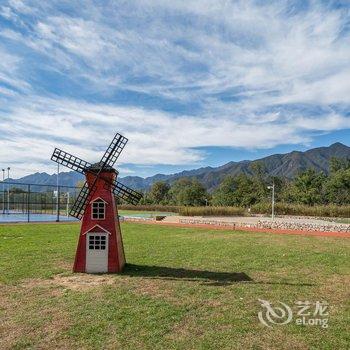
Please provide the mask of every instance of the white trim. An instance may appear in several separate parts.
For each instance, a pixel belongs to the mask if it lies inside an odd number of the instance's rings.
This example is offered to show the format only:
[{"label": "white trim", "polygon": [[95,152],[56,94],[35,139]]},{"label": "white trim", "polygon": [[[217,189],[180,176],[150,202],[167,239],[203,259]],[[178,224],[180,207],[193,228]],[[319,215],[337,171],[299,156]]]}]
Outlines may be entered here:
[{"label": "white trim", "polygon": [[[87,273],[104,273],[108,272],[108,266],[109,244],[109,235],[105,231],[101,232],[91,232],[87,233],[86,238],[86,265],[85,263]],[[90,249],[90,237],[94,235],[93,245],[93,249]],[[102,238],[100,237],[105,237],[105,242],[104,249],[101,249],[101,244]],[[99,237],[98,244],[96,238],[96,237]]]},{"label": "white trim", "polygon": [[98,197],[94,198],[94,199],[90,201],[90,204],[98,200],[100,200],[107,204],[108,204],[108,202],[104,200],[104,199],[100,197]]},{"label": "white trim", "polygon": [[84,235],[90,232],[97,227],[103,231],[109,234],[110,236],[111,234],[111,232],[110,232],[101,226],[97,224],[95,225],[91,228],[83,233],[83,235]]}]

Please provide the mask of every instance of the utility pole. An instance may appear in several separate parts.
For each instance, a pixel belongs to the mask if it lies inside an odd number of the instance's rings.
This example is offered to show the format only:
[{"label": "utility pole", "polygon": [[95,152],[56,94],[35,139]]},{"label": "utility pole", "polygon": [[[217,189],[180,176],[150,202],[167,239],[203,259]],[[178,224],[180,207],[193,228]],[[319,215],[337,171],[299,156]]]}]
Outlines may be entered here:
[{"label": "utility pole", "polygon": [[60,170],[59,167],[59,163],[57,163],[57,177],[56,188],[57,196],[56,201],[57,217],[56,222],[59,222],[59,198],[60,194],[59,187],[59,174]]},{"label": "utility pole", "polygon": [[7,168],[8,172],[8,191],[7,206],[7,213],[9,216],[10,212],[10,167]]},{"label": "utility pole", "polygon": [[3,214],[5,214],[5,169],[2,169],[3,175],[3,182],[2,180],[3,186],[2,186],[3,188]]},{"label": "utility pole", "polygon": [[272,216],[272,221],[274,221],[275,213],[275,185],[274,180],[272,185],[267,187],[267,188],[272,190],[272,213],[271,218]]},{"label": "utility pole", "polygon": [[69,217],[69,209],[70,195],[69,190],[66,195],[67,200],[66,207],[66,216]]}]

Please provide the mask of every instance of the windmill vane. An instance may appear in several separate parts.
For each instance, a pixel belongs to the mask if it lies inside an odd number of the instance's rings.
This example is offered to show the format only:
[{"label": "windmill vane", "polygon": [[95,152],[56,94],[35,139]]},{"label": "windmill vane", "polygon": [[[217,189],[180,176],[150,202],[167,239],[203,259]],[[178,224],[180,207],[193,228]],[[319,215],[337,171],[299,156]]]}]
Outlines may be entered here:
[{"label": "windmill vane", "polygon": [[71,154],[57,148],[56,147],[50,159],[73,170],[85,175],[86,179],[71,209],[69,214],[82,221],[81,229],[75,261],[73,269],[74,272],[89,272],[93,273],[110,272],[121,272],[125,264],[125,258],[119,221],[118,213],[115,201],[114,196],[136,205],[142,197],[141,194],[117,181],[118,171],[113,167],[129,139],[117,133],[110,144],[99,162],[92,164]]}]

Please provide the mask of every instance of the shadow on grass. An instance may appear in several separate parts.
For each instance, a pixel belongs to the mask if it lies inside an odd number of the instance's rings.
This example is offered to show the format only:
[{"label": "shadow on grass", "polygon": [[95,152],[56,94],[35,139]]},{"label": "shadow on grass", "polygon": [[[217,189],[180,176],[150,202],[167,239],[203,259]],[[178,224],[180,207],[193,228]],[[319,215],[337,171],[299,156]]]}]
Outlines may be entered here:
[{"label": "shadow on grass", "polygon": [[206,285],[219,286],[230,285],[230,284],[242,282],[248,282],[253,284],[272,285],[277,285],[292,286],[305,287],[314,286],[314,284],[306,283],[295,283],[284,281],[279,282],[263,281],[255,281],[244,272],[221,272],[201,270],[193,270],[181,268],[175,268],[160,266],[150,266],[144,265],[126,264],[123,274],[132,277],[143,277],[155,279],[180,280],[193,281],[203,281]]},{"label": "shadow on grass", "polygon": [[226,285],[239,282],[252,282],[253,280],[246,274],[242,272],[234,273],[226,272],[219,272],[200,270],[192,270],[180,268],[175,268],[159,266],[136,265],[132,264],[126,264],[123,274],[133,277],[143,277],[157,279],[177,280],[198,281],[206,282],[206,284],[217,286],[222,285]]}]

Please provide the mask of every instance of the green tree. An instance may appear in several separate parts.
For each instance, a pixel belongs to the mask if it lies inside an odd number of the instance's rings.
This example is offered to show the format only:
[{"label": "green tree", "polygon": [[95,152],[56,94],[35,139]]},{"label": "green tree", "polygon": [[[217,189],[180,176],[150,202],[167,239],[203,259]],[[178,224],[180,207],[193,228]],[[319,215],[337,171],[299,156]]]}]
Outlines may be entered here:
[{"label": "green tree", "polygon": [[167,204],[169,197],[169,192],[170,188],[169,184],[163,181],[156,181],[152,186],[149,193],[149,196],[151,200],[154,204]]},{"label": "green tree", "polygon": [[177,205],[192,206],[198,206],[205,205],[208,194],[204,187],[199,181],[195,179],[181,178],[173,183],[169,192],[172,202]]},{"label": "green tree", "polygon": [[350,169],[341,169],[334,173],[327,179],[325,186],[326,197],[329,203],[341,205],[350,204]]},{"label": "green tree", "polygon": [[344,159],[332,158],[330,162],[330,174],[325,184],[325,190],[326,196],[328,203],[338,204],[339,205],[350,204],[350,159]]},{"label": "green tree", "polygon": [[141,205],[149,205],[153,204],[153,201],[151,197],[149,192],[144,192],[142,197],[139,203]]},{"label": "green tree", "polygon": [[236,178],[236,189],[235,193],[236,203],[237,206],[242,206],[247,207],[252,205],[258,202],[259,196],[259,191],[256,181],[251,177],[245,175],[241,175],[237,177]]},{"label": "green tree", "polygon": [[247,207],[257,202],[258,201],[257,184],[252,177],[244,174],[234,177],[230,176],[226,177],[220,185],[218,189],[214,192],[212,201],[214,205],[225,206],[242,206]]},{"label": "green tree", "polygon": [[10,190],[11,193],[19,194],[23,193],[27,193],[27,191],[21,188],[17,187],[11,187]]},{"label": "green tree", "polygon": [[330,160],[330,166],[329,164],[330,174],[331,174],[335,173],[340,170],[343,170],[350,169],[350,159],[344,159],[333,157]]},{"label": "green tree", "polygon": [[255,196],[257,201],[264,201],[268,197],[269,193],[267,186],[271,184],[272,182],[272,178],[269,182],[267,170],[264,163],[259,161],[254,161],[250,166],[250,170],[252,171],[253,175],[252,174],[253,187],[255,192]]},{"label": "green tree", "polygon": [[253,175],[253,176],[258,178],[262,181],[266,176],[267,175],[267,171],[264,163],[260,161],[255,161],[250,164],[250,170],[252,171]]},{"label": "green tree", "polygon": [[327,177],[322,173],[318,173],[313,169],[309,169],[299,174],[299,175],[291,182],[286,190],[284,197],[289,202],[293,202],[302,204],[311,205],[320,204],[324,202],[324,184]]},{"label": "green tree", "polygon": [[226,176],[223,180],[215,191],[214,191],[212,200],[212,204],[218,206],[232,206],[237,205],[236,195],[235,192],[237,188],[237,184],[235,178],[231,176]]}]

